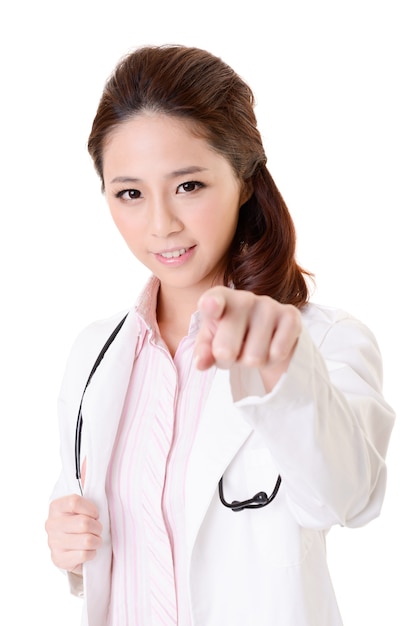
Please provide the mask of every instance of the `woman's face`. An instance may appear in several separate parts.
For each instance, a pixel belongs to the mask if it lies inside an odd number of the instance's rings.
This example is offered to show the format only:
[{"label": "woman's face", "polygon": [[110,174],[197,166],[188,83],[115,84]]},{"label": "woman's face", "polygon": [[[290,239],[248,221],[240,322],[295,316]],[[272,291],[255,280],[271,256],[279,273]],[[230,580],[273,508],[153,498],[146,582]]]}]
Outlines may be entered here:
[{"label": "woman's face", "polygon": [[226,256],[236,230],[239,209],[245,200],[241,184],[228,161],[212,149],[205,139],[199,138],[192,132],[188,122],[162,114],[144,113],[118,126],[108,137],[103,154],[104,189],[113,220],[133,254],[160,279],[162,289],[194,290],[197,296],[211,286],[222,282]]}]

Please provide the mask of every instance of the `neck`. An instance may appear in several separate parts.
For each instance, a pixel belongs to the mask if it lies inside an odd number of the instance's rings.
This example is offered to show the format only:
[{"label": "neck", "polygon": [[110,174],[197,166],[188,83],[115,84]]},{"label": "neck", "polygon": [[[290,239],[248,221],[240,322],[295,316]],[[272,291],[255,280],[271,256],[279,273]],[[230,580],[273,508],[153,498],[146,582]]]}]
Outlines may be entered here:
[{"label": "neck", "polygon": [[187,290],[169,290],[160,286],[157,303],[157,320],[159,327],[160,333],[168,347],[173,357],[181,340],[187,335],[191,316],[197,309],[197,303],[201,293],[192,293]]}]

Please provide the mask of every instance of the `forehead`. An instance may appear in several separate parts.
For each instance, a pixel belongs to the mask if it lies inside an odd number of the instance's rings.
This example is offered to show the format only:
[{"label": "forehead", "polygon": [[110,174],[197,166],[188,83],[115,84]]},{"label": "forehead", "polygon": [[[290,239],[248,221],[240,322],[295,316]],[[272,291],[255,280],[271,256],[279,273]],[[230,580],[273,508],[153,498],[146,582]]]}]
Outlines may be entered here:
[{"label": "forehead", "polygon": [[213,147],[203,135],[202,129],[191,120],[165,114],[147,111],[129,118],[112,129],[108,135],[103,150],[103,173],[105,177],[116,168],[126,170],[140,165],[141,169],[153,169],[161,172],[167,169],[173,170],[193,165],[197,165],[219,169],[231,169],[231,165],[224,155]]},{"label": "forehead", "polygon": [[116,137],[123,138],[127,136],[132,136],[133,133],[142,135],[163,133],[168,138],[173,135],[182,135],[186,137],[194,138],[207,141],[207,134],[204,130],[203,125],[199,124],[192,119],[150,111],[144,111],[128,118],[115,126],[108,132],[104,146],[104,151],[109,146]]}]

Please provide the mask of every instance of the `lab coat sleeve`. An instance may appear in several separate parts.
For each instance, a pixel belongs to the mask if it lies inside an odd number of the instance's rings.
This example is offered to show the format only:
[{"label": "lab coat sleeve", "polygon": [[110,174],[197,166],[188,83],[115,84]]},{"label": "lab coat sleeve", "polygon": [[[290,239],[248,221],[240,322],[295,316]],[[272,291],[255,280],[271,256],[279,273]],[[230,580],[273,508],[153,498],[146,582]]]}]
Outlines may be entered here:
[{"label": "lab coat sleeve", "polygon": [[275,459],[282,477],[282,493],[299,524],[304,527],[325,529],[335,524],[357,527],[365,524],[379,515],[383,501],[386,484],[386,472],[385,457],[395,414],[382,397],[382,373],[380,353],[373,335],[363,324],[347,315],[329,325],[318,342],[314,342],[308,329],[304,327],[289,368],[271,392],[261,397],[244,397],[236,403],[246,419],[262,437]]}]

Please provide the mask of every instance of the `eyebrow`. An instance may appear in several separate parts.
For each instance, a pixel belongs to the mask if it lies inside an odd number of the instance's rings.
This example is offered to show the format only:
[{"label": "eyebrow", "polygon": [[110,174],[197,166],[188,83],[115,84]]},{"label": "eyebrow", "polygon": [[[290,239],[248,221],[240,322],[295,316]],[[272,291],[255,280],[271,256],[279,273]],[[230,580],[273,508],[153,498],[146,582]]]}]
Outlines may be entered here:
[{"label": "eyebrow", "polygon": [[[167,175],[166,178],[175,178],[181,176],[207,171],[208,168],[197,166],[192,166],[184,168],[172,172]],[[112,179],[111,183],[139,183],[143,181],[139,178],[123,176],[119,176]]]}]

